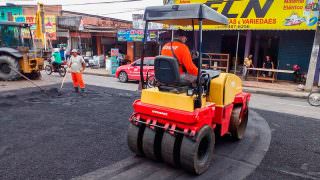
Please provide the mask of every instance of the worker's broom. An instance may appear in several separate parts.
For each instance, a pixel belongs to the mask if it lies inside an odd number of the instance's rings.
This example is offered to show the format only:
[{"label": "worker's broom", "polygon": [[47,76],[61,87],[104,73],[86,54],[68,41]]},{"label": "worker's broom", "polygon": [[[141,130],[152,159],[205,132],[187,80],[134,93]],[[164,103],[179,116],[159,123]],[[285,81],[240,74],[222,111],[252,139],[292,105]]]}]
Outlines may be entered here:
[{"label": "worker's broom", "polygon": [[60,88],[58,92],[58,96],[61,96],[62,94],[62,89],[64,85],[67,75],[69,71],[69,67],[66,71],[66,73],[62,80]]}]

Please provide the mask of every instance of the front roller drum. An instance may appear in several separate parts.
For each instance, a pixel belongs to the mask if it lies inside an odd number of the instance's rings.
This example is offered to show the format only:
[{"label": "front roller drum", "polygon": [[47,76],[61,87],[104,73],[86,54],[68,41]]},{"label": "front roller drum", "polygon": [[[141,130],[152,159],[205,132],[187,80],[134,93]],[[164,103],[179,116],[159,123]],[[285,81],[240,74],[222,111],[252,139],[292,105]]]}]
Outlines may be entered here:
[{"label": "front roller drum", "polygon": [[155,129],[145,128],[142,141],[142,148],[145,156],[149,158],[157,161],[161,160],[161,144],[163,133],[164,132],[157,128]]},{"label": "front roller drum", "polygon": [[231,118],[230,121],[229,130],[233,139],[236,140],[241,140],[243,137],[244,136],[248,121],[249,110],[248,109],[244,110],[242,114],[241,115],[242,107],[243,106],[235,106],[232,112]]},{"label": "front roller drum", "polygon": [[143,125],[137,126],[130,123],[129,127],[128,128],[128,132],[127,137],[128,145],[131,151],[135,153],[139,156],[143,156],[144,155],[142,147],[142,141],[143,135],[145,128],[145,126]]},{"label": "front roller drum", "polygon": [[179,157],[181,144],[182,139],[182,135],[178,134],[174,135],[172,135],[167,132],[166,131],[163,135],[161,146],[161,152],[162,160],[168,164],[174,167],[179,167],[180,165],[180,155]]},{"label": "front roller drum", "polygon": [[180,153],[180,162],[182,167],[188,171],[194,174],[198,175],[203,173],[209,168],[212,158],[214,148],[215,140],[215,136],[213,130],[208,126],[204,126],[198,133],[196,136],[195,140],[191,139],[187,137],[184,137],[182,141]]}]

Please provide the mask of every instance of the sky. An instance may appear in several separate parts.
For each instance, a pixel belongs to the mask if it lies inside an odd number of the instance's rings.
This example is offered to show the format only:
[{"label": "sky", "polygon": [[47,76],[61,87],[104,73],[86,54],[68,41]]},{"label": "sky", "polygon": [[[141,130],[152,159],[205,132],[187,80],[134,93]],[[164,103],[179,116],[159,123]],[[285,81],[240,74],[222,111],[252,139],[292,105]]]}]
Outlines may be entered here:
[{"label": "sky", "polygon": [[139,13],[143,14],[143,9],[148,6],[159,5],[163,5],[163,0],[144,0],[133,2],[123,2],[108,4],[98,4],[76,5],[73,4],[77,4],[89,3],[106,2],[111,2],[122,1],[120,0],[26,0],[22,1],[14,0],[0,0],[0,5],[4,5],[5,3],[26,4],[35,4],[39,1],[45,4],[49,4],[53,5],[60,4],[63,6],[63,10],[73,11],[78,12],[96,15],[100,15],[108,17],[116,18],[126,20],[132,20],[132,14],[139,14]]}]

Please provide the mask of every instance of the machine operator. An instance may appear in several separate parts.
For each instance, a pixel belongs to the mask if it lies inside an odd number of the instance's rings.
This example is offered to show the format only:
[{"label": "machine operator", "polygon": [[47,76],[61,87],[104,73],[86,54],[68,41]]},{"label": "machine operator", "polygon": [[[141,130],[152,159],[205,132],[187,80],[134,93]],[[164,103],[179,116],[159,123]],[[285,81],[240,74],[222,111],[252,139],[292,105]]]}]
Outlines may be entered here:
[{"label": "machine operator", "polygon": [[197,79],[198,72],[198,68],[193,63],[190,51],[188,47],[185,43],[187,42],[187,36],[186,32],[182,30],[179,30],[175,32],[177,37],[173,42],[169,42],[164,45],[162,49],[161,55],[165,56],[169,56],[173,57],[177,59],[179,64],[179,69],[181,80],[186,82],[195,83]]}]

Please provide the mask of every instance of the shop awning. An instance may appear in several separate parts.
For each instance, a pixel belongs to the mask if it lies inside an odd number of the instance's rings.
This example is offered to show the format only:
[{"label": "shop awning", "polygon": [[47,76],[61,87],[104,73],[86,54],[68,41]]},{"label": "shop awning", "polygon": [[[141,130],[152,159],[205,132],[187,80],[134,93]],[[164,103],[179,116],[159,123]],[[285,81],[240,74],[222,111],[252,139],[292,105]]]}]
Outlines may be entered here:
[{"label": "shop awning", "polygon": [[81,16],[71,17],[59,16],[57,20],[57,23],[59,28],[63,28],[71,30],[79,30],[79,29],[81,22],[82,17]]},{"label": "shop awning", "polygon": [[147,7],[145,11],[144,18],[145,21],[161,23],[171,25],[179,25],[183,26],[192,25],[192,19],[194,22],[194,24],[198,24],[198,19],[203,19],[203,25],[228,25],[228,19],[224,15],[220,14],[211,8],[203,4],[182,4],[180,5],[175,5],[155,6]]}]

